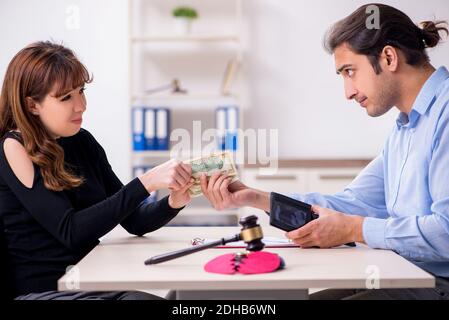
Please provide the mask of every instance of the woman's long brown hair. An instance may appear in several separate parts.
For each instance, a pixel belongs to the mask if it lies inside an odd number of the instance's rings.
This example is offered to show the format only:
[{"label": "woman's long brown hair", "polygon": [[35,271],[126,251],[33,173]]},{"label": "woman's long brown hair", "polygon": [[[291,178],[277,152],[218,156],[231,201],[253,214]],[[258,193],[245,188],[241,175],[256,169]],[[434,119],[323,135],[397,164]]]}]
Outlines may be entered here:
[{"label": "woman's long brown hair", "polygon": [[37,42],[28,46],[17,53],[8,66],[5,76],[0,97],[0,137],[4,136],[10,130],[20,130],[25,149],[34,164],[39,167],[46,188],[53,191],[61,191],[80,186],[84,179],[75,175],[64,165],[64,151],[54,138],[49,134],[38,117],[32,114],[26,103],[26,99],[30,98],[37,103],[42,102],[46,95],[56,86],[56,97],[92,81],[88,71],[71,50],[61,45],[48,42]]}]

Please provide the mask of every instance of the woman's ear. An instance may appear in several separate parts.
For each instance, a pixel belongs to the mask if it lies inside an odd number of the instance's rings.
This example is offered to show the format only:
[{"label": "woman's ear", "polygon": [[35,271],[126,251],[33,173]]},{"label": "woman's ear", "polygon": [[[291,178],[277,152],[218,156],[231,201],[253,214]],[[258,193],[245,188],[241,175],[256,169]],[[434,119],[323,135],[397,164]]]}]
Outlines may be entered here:
[{"label": "woman's ear", "polygon": [[31,97],[26,97],[26,104],[29,111],[34,115],[39,115],[39,112],[34,101]]},{"label": "woman's ear", "polygon": [[399,63],[399,59],[397,49],[391,46],[385,46],[383,50],[381,56],[381,58],[386,69],[387,69],[392,72],[393,72],[397,71]]}]

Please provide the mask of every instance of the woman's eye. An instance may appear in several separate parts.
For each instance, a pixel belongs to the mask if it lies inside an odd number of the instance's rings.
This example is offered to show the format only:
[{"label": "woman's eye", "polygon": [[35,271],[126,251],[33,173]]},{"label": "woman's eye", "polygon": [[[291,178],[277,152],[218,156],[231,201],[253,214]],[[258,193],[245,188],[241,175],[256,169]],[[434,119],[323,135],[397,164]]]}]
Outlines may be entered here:
[{"label": "woman's eye", "polygon": [[64,97],[60,100],[62,101],[66,101],[70,99],[71,97],[71,95],[68,95]]},{"label": "woman's eye", "polygon": [[347,70],[346,71],[348,76],[351,77],[354,75],[354,71],[350,69],[349,69]]},{"label": "woman's eye", "polygon": [[80,94],[84,94],[84,93],[86,89],[84,86],[83,88],[81,88],[79,92]]}]

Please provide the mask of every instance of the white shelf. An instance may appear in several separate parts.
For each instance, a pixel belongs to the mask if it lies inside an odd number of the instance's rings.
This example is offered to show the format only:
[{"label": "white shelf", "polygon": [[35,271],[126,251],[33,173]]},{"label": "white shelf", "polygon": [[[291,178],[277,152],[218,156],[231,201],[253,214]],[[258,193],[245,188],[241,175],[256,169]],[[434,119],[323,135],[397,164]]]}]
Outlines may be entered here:
[{"label": "white shelf", "polygon": [[184,94],[162,95],[146,95],[144,94],[140,95],[136,94],[132,96],[133,104],[140,104],[138,103],[148,104],[163,105],[165,104],[170,106],[170,108],[193,109],[203,109],[206,107],[216,107],[226,105],[234,105],[238,104],[238,96],[226,96],[215,94]]},{"label": "white shelf", "polygon": [[234,225],[238,225],[239,218],[243,215],[241,210],[218,211],[212,208],[201,208],[187,207],[180,212],[172,221],[167,224],[167,226],[178,226],[182,225],[187,226],[193,226],[198,225],[203,226]]},{"label": "white shelf", "polygon": [[170,156],[170,150],[146,150],[144,151],[133,151],[133,157],[136,158],[169,158]]},{"label": "white shelf", "polygon": [[[137,160],[145,159],[152,159],[171,158],[171,151],[169,150],[154,150],[136,151],[132,151],[133,158]],[[182,153],[180,156],[181,159],[186,159],[195,158],[201,156],[201,151],[193,151],[192,153],[188,152]],[[239,150],[237,151],[228,151],[240,156]],[[216,152],[221,152],[220,150],[216,150]]]},{"label": "white shelf", "polygon": [[[234,89],[239,95],[222,96],[220,84],[227,78],[236,81],[236,70],[230,68],[237,65],[230,65],[234,58],[240,65],[243,55],[242,10],[242,0],[223,0],[217,6],[201,0],[196,3],[202,18],[195,27],[194,32],[187,35],[179,35],[174,32],[171,17],[165,13],[173,6],[165,0],[139,1],[129,0],[129,29],[128,40],[130,75],[129,73],[130,107],[166,107],[173,110],[173,125],[191,131],[190,121],[202,120],[206,123],[205,128],[213,127],[214,112],[216,107],[239,106],[239,127],[243,127],[245,94],[236,83]],[[158,150],[135,151],[131,149],[130,160],[132,166],[144,166],[162,163],[173,157],[182,160],[202,156],[201,152],[184,152],[178,154],[169,150],[164,151]],[[148,83],[162,83],[176,76],[187,84],[188,94],[172,94],[168,91],[145,95]],[[236,159],[243,159],[243,151],[239,150],[235,153]],[[193,216],[202,216],[196,210]],[[239,67],[238,72],[243,72]],[[200,148],[194,145],[195,149]]]},{"label": "white shelf", "polygon": [[[183,161],[195,158],[202,156],[201,152],[193,153],[183,153],[179,156],[172,157],[170,151],[166,151],[148,150],[146,151],[132,151],[132,166],[135,167],[139,166],[158,165],[173,158]],[[234,157],[235,163],[239,171],[243,168],[244,164],[242,162],[244,158],[243,152],[239,150],[234,152]]]},{"label": "white shelf", "polygon": [[235,35],[190,35],[186,36],[168,35],[158,35],[154,36],[134,36],[130,38],[133,43],[152,42],[233,42],[238,43],[240,40],[239,36]]}]

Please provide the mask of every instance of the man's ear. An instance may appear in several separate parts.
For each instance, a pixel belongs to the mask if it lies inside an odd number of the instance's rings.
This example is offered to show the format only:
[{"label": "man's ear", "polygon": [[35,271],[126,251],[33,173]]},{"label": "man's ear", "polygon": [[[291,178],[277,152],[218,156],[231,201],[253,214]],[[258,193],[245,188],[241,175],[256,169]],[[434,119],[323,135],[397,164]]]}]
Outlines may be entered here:
[{"label": "man's ear", "polygon": [[399,63],[399,57],[397,49],[391,46],[385,46],[381,54],[381,63],[383,67],[382,69],[386,69],[392,72],[393,72],[397,71]]},{"label": "man's ear", "polygon": [[32,98],[30,97],[26,97],[26,101],[27,109],[34,115],[39,115],[39,111],[36,106],[36,104]]}]

